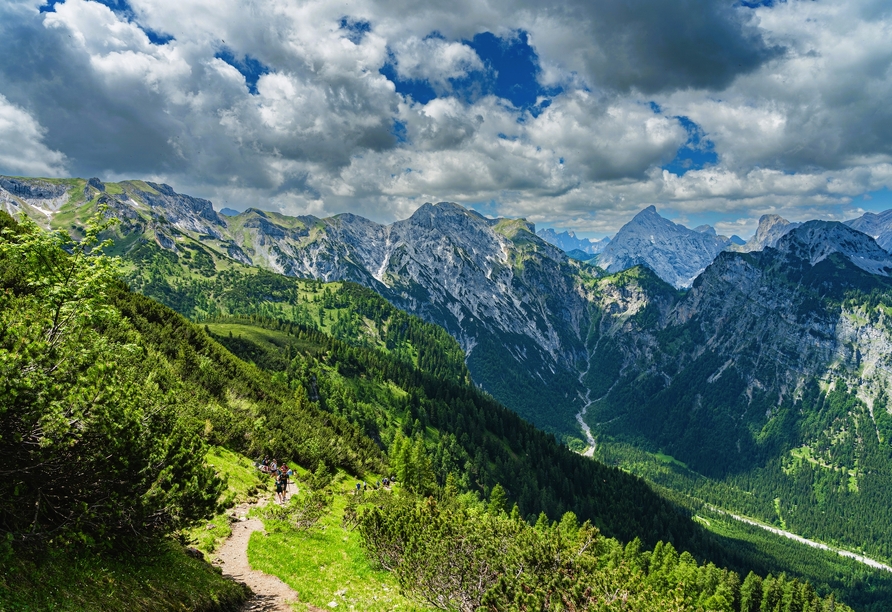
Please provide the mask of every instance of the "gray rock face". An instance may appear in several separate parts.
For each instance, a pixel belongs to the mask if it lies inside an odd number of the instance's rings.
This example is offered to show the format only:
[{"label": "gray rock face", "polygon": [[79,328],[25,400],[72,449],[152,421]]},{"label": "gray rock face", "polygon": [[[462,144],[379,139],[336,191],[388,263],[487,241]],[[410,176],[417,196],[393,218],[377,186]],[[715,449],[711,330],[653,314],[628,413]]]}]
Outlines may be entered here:
[{"label": "gray rock face", "polygon": [[156,193],[145,190],[136,190],[135,195],[153,209],[164,216],[167,221],[180,230],[211,236],[220,239],[224,237],[225,222],[214,210],[211,202],[207,200],[176,193],[169,185],[146,182]]},{"label": "gray rock face", "polygon": [[[534,421],[537,415],[512,400],[511,392],[492,377],[532,380],[543,392],[561,396],[540,411],[559,410],[570,423],[578,401],[577,363],[586,356],[582,334],[589,312],[575,273],[579,265],[567,258],[561,250],[536,237],[534,226],[523,220],[488,219],[453,203],[424,204],[409,218],[386,226],[349,213],[321,220],[314,217],[287,218],[251,210],[229,220],[229,237],[252,262],[289,275],[332,281],[348,279],[373,289],[402,309],[445,327],[462,345],[475,379],[494,395]],[[499,373],[489,371],[498,362]]]},{"label": "gray rock face", "polygon": [[879,246],[888,251],[892,251],[892,210],[888,210],[880,213],[866,213],[861,217],[854,219],[845,222],[845,225],[864,233],[875,239]]},{"label": "gray rock face", "polygon": [[63,195],[68,191],[68,186],[61,184],[39,180],[22,180],[9,177],[0,177],[0,187],[15,196],[27,200],[50,200]]},{"label": "gray rock face", "polygon": [[597,265],[612,273],[627,269],[640,264],[646,265],[665,281],[677,288],[689,288],[696,277],[715,259],[716,255],[729,245],[729,240],[723,236],[717,236],[714,231],[696,231],[674,223],[660,216],[654,207],[650,206],[639,213],[628,223],[623,226],[597,259]]},{"label": "gray rock face", "polygon": [[14,216],[24,214],[30,217],[40,224],[46,226],[50,217],[68,200],[69,185],[42,179],[19,179],[11,177],[0,176],[0,209]]},{"label": "gray rock face", "polygon": [[760,217],[757,230],[753,237],[743,245],[734,245],[729,249],[739,252],[747,252],[760,251],[767,247],[774,247],[782,237],[792,230],[802,224],[790,222],[780,216],[771,214]]},{"label": "gray rock face", "polygon": [[777,250],[808,262],[813,266],[834,253],[838,253],[844,256],[856,266],[870,273],[885,276],[892,274],[892,255],[879,246],[873,238],[844,224],[824,221],[809,221],[782,237],[777,243]]},{"label": "gray rock face", "polygon": [[566,252],[578,250],[590,255],[595,255],[602,252],[606,246],[610,242],[610,238],[606,237],[600,240],[578,238],[574,231],[566,231],[558,233],[552,228],[548,228],[535,232],[538,236],[547,242],[556,246]]}]

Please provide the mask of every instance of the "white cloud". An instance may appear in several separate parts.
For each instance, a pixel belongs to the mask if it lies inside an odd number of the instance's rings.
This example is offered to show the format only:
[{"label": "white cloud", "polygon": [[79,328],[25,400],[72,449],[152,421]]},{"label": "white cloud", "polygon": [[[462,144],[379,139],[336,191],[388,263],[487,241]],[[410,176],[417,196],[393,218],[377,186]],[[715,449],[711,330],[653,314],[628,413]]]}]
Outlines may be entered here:
[{"label": "white cloud", "polygon": [[466,77],[472,72],[485,70],[485,66],[473,49],[463,43],[446,41],[439,38],[428,38],[420,39],[415,36],[396,42],[392,47],[395,58],[395,69],[402,80],[426,80],[438,94],[450,93],[452,89],[449,80]]},{"label": "white cloud", "polygon": [[58,177],[67,174],[66,159],[63,153],[49,149],[43,142],[45,130],[27,111],[11,103],[0,93],[0,157],[0,173],[17,175]]}]

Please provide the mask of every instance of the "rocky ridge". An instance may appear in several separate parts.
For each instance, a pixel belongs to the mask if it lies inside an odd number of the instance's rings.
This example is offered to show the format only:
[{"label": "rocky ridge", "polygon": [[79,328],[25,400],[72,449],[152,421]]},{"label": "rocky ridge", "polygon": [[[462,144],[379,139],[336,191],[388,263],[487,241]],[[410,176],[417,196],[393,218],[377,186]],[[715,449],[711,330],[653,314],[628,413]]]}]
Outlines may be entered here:
[{"label": "rocky ridge", "polygon": [[858,218],[846,221],[845,225],[864,233],[874,238],[880,247],[888,251],[892,252],[892,210],[888,210],[880,213],[874,213],[868,212]]},{"label": "rocky ridge", "polygon": [[558,233],[553,228],[546,228],[536,232],[535,234],[547,242],[556,246],[566,252],[577,250],[590,255],[595,255],[601,253],[610,241],[610,237],[606,237],[600,240],[578,238],[574,231],[566,231]]},{"label": "rocky ridge", "polygon": [[[588,307],[581,288],[580,270],[594,270],[567,257],[561,250],[536,236],[535,227],[521,219],[490,219],[452,203],[424,204],[409,218],[386,226],[349,213],[323,219],[311,216],[293,217],[252,208],[234,216],[220,216],[207,200],[179,194],[168,185],[138,181],[115,183],[77,179],[47,187],[35,180],[8,183],[7,197],[18,209],[57,227],[76,227],[85,203],[103,204],[120,219],[119,240],[126,252],[147,244],[181,257],[197,249],[207,255],[210,275],[220,257],[287,275],[330,281],[349,280],[371,288],[402,309],[445,327],[461,344],[476,382],[504,403],[545,428],[569,434],[575,429],[574,415],[580,406],[579,367],[586,360],[582,330],[587,328]],[[66,203],[47,214],[35,212],[35,202],[47,194]]]},{"label": "rocky ridge", "polygon": [[596,378],[587,382],[605,393],[603,399],[590,408],[588,421],[594,430],[617,436],[641,436],[705,474],[718,474],[762,456],[753,431],[762,430],[817,381],[827,389],[841,383],[855,389],[871,410],[889,410],[883,395],[892,383],[892,322],[883,307],[876,307],[864,298],[849,298],[876,290],[892,292],[892,283],[886,280],[892,270],[892,258],[869,237],[839,223],[813,221],[791,230],[773,247],[748,253],[723,252],[696,280],[688,293],[678,296],[647,275],[630,278],[626,272],[623,283],[605,281],[591,297],[601,316],[593,333],[592,361],[603,370],[615,361],[609,388]]}]

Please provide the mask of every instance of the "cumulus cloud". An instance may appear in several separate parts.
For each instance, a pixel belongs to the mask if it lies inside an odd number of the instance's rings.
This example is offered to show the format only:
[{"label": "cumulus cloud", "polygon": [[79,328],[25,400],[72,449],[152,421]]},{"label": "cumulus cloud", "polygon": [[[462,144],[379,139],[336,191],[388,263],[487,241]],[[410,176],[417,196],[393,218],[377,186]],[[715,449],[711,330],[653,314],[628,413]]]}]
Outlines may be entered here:
[{"label": "cumulus cloud", "polygon": [[[610,234],[646,204],[690,218],[707,211],[723,215],[727,228],[746,227],[764,212],[784,211],[790,217],[838,215],[859,194],[892,186],[892,68],[892,18],[880,0],[830,4],[795,0],[753,10],[729,1],[573,0],[548,6],[526,0],[462,0],[440,7],[413,0],[358,0],[348,6],[319,0],[285,1],[260,6],[248,0],[131,0],[123,12],[91,0],[66,0],[41,14],[39,0],[18,0],[0,5],[0,35],[8,52],[0,55],[0,119],[15,127],[0,137],[27,152],[17,173],[152,178],[237,209],[253,206],[320,215],[351,211],[385,221],[406,216],[426,200],[450,200],[583,231]],[[473,47],[476,34],[492,32],[506,45],[529,44],[537,69],[522,82],[538,87],[536,104],[515,105],[481,85],[479,96],[456,91],[456,84],[507,78],[517,65],[495,66]],[[689,141],[691,124],[715,152],[715,159],[678,175],[663,170]],[[414,99],[387,76],[431,88],[433,99]]]},{"label": "cumulus cloud", "polygon": [[0,144],[0,173],[19,175],[33,175],[54,177],[66,175],[66,159],[63,153],[49,149],[43,142],[45,130],[27,111],[10,103],[4,96],[0,93]]},{"label": "cumulus cloud", "polygon": [[408,39],[396,42],[393,46],[396,71],[400,78],[406,80],[423,80],[428,82],[437,93],[441,94],[451,92],[450,80],[466,77],[472,72],[485,70],[485,66],[474,50],[466,44],[446,41],[437,37],[419,38],[411,35]]}]

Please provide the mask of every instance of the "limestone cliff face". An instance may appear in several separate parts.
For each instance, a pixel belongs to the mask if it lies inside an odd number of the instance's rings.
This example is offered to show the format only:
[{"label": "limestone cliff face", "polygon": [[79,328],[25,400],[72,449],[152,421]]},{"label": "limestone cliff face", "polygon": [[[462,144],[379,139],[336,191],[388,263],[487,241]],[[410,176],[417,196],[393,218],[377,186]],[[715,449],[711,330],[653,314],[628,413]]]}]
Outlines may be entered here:
[{"label": "limestone cliff face", "polygon": [[618,272],[640,264],[645,264],[661,278],[677,288],[688,288],[697,276],[711,263],[718,253],[731,244],[728,238],[716,235],[714,231],[696,231],[672,222],[659,215],[654,207],[650,206],[636,215],[630,222],[623,226],[598,257],[596,261],[597,265],[611,273]]},{"label": "limestone cliff face", "polygon": [[500,368],[512,375],[554,386],[561,381],[562,412],[569,416],[578,402],[578,391],[574,385],[578,363],[585,360],[582,331],[587,325],[588,308],[575,273],[582,265],[568,259],[561,250],[536,237],[533,226],[522,220],[489,219],[450,202],[422,205],[410,218],[384,226],[349,213],[325,219],[310,218],[287,219],[253,210],[228,220],[232,239],[253,263],[287,274],[326,280],[350,280],[372,288],[399,307],[445,327],[463,345],[476,380],[509,405],[517,405],[508,392],[493,381],[492,363],[501,360]]}]

